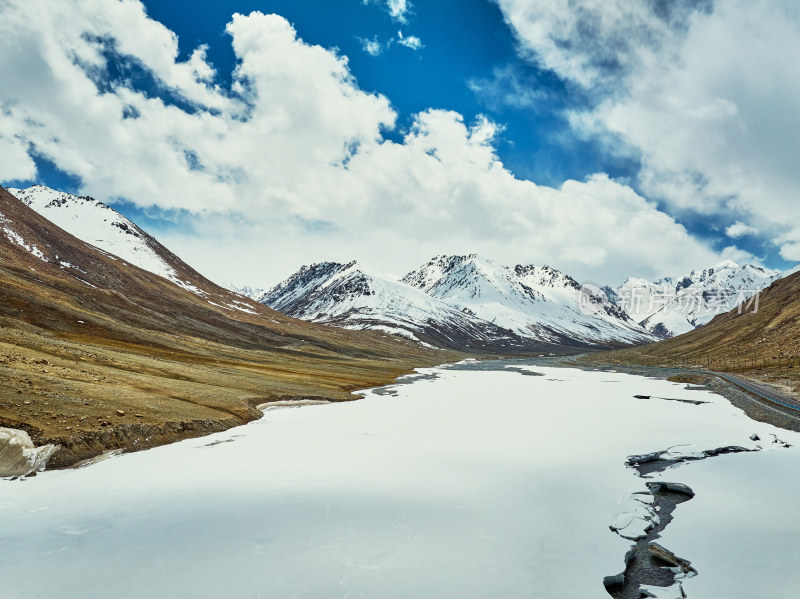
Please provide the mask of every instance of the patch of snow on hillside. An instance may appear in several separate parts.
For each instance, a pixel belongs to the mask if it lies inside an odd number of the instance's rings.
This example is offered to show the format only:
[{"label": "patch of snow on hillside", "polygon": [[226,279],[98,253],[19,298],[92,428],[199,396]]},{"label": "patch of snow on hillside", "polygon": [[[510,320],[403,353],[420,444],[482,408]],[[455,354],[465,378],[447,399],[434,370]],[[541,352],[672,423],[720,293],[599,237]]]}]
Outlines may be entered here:
[{"label": "patch of snow on hillside", "polygon": [[36,185],[25,189],[8,188],[8,191],[38,213],[72,235],[110,254],[109,258],[119,258],[135,266],[167,279],[187,290],[202,295],[201,289],[180,279],[175,271],[155,249],[150,245],[149,236],[132,222],[105,204],[90,197],[74,195],[57,191],[41,185]]},{"label": "patch of snow on hillside", "polygon": [[47,259],[39,248],[33,244],[28,243],[16,232],[8,226],[1,226],[9,222],[7,218],[0,212],[0,227],[7,238],[10,241],[23,248],[36,257],[43,261],[48,262]]}]

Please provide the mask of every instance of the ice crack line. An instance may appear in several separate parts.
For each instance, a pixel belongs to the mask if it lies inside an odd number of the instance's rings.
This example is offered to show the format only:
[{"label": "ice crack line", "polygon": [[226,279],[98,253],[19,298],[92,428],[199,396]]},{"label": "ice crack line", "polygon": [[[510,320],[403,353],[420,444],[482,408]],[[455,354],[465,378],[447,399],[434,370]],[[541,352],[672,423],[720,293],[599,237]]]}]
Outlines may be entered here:
[{"label": "ice crack line", "polygon": [[[606,577],[603,582],[608,594],[617,599],[640,599],[645,596],[660,599],[686,599],[682,581],[697,575],[689,560],[679,557],[656,542],[673,518],[673,512],[681,503],[691,500],[695,494],[691,488],[681,483],[658,481],[646,482],[647,490],[632,493],[624,498],[625,511],[616,516],[610,525],[610,529],[621,537],[635,542],[624,557],[625,569],[619,574]],[[757,444],[761,439],[755,434],[750,437],[750,443],[709,448],[696,445],[673,446],[665,450],[630,456],[626,459],[626,466],[635,469],[640,477],[646,478],[676,467],[684,463],[731,453],[750,452],[789,447],[790,445],[773,435],[770,443]]]},{"label": "ice crack line", "polygon": [[616,599],[639,599],[643,597],[656,597],[660,599],[681,599],[685,597],[681,581],[698,574],[689,561],[679,557],[655,541],[672,520],[675,507],[695,496],[692,489],[680,483],[660,482],[647,482],[648,490],[631,494],[624,499],[630,510],[617,516],[610,526],[611,530],[635,543],[625,555],[625,570],[619,574],[604,578],[604,585],[609,594]]}]

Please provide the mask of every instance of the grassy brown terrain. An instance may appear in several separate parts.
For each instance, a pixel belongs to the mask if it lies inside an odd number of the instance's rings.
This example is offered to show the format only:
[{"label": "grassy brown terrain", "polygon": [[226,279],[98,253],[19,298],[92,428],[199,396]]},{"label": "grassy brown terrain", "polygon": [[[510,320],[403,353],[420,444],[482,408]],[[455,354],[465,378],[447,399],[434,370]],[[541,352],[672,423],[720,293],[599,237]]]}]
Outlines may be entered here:
[{"label": "grassy brown terrain", "polygon": [[5,326],[0,331],[0,425],[27,430],[36,444],[54,443],[63,446],[50,464],[61,467],[96,455],[108,449],[140,449],[221,430],[250,421],[261,414],[254,406],[276,400],[310,398],[340,401],[355,399],[350,390],[386,383],[414,367],[442,362],[443,356],[424,355],[410,350],[388,357],[350,357],[308,344],[297,348],[255,349],[247,350],[201,340],[162,334],[152,336],[153,345],[106,340],[90,335],[60,335],[34,330],[22,330]]},{"label": "grassy brown terrain", "polygon": [[745,305],[740,313],[738,308],[718,316],[707,324],[686,334],[653,344],[591,355],[586,360],[599,362],[651,366],[678,366],[734,373],[771,384],[787,395],[800,396],[800,273],[796,273],[774,283],[760,294],[757,311],[754,304]]},{"label": "grassy brown terrain", "polygon": [[417,344],[378,332],[347,331],[295,320],[214,285],[161,246],[157,246],[184,282],[196,288],[192,292],[79,241],[43,218],[0,188],[0,425],[26,430],[37,445],[53,443],[61,446],[50,465],[63,467],[111,449],[140,449],[229,428],[259,417],[256,405],[282,399],[316,398],[337,401],[353,399],[352,390],[387,383],[413,368],[457,359],[460,354],[423,348]]}]

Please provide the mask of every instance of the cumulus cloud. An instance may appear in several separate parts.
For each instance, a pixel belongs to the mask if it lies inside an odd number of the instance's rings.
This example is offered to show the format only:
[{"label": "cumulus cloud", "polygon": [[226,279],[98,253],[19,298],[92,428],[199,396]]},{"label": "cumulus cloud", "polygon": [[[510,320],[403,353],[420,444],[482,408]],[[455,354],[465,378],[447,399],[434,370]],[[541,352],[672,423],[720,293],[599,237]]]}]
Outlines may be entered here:
[{"label": "cumulus cloud", "polygon": [[800,262],[800,243],[787,243],[781,246],[780,252],[783,258],[790,261]]},{"label": "cumulus cloud", "polygon": [[[33,154],[44,156],[82,181],[82,191],[104,200],[123,198],[136,204],[185,211],[193,227],[163,234],[166,243],[214,278],[270,284],[307,261],[359,258],[377,267],[402,273],[437,253],[479,252],[507,263],[549,263],[579,277],[615,281],[630,275],[655,276],[713,263],[720,257],[688,235],[685,229],[629,187],[600,174],[551,189],[514,177],[497,157],[493,143],[501,127],[484,116],[470,123],[452,111],[428,110],[417,114],[402,141],[391,141],[383,133],[394,128],[397,115],[386,97],[361,90],[348,69],[347,59],[335,51],[304,42],[282,16],[260,14],[234,15],[227,27],[237,62],[230,89],[219,89],[202,47],[179,62],[175,34],[148,18],[138,0],[76,0],[68,5],[40,0],[6,0],[0,24],[0,144],[0,180],[31,178]],[[168,94],[160,94],[111,77],[109,61],[126,60],[151,74]]]},{"label": "cumulus cloud", "polygon": [[[379,142],[382,128],[393,126],[395,115],[386,97],[361,92],[354,84],[345,59],[328,50],[299,42],[293,28],[281,17],[254,13],[249,16],[235,15],[227,27],[238,62],[231,93],[225,93],[200,80],[185,76],[203,66],[196,52],[188,63],[172,62],[177,75],[151,56],[159,35],[165,35],[170,51],[175,37],[142,13],[133,19],[130,13],[112,14],[118,5],[139,4],[131,0],[113,3],[85,1],[81,11],[63,4],[43,12],[36,1],[21,2],[3,14],[0,68],[5,83],[0,93],[3,110],[0,131],[16,126],[15,139],[83,180],[85,191],[103,197],[123,197],[140,204],[195,211],[241,209],[251,206],[304,210],[296,182],[340,167],[354,152]],[[96,81],[108,67],[100,45],[139,26],[139,45],[116,43],[119,54],[140,63],[193,107],[181,108],[118,81],[110,92],[99,89]],[[30,169],[3,163],[0,167],[3,180],[28,178]]]},{"label": "cumulus cloud", "polygon": [[733,0],[722,2],[680,0],[675,2],[628,2],[624,0],[553,0],[545,3],[526,0],[496,0],[519,38],[523,54],[585,91],[595,102],[591,109],[570,114],[575,130],[606,140],[608,150],[632,154],[643,162],[638,185],[648,196],[664,201],[674,213],[693,212],[710,216],[751,214],[774,232],[800,234],[800,203],[793,200],[800,194],[795,156],[800,155],[800,113],[796,109],[796,99],[800,93],[800,75],[794,58],[800,54],[800,9],[789,0]]},{"label": "cumulus cloud", "polygon": [[726,236],[733,238],[737,238],[749,235],[754,235],[758,233],[758,229],[740,221],[738,221],[726,228]]},{"label": "cumulus cloud", "polygon": [[14,178],[25,180],[33,178],[36,174],[36,166],[30,155],[28,146],[22,135],[24,131],[23,123],[18,122],[10,115],[10,111],[6,109],[0,112],[0,166],[6,173],[10,173],[14,176],[7,178]]}]

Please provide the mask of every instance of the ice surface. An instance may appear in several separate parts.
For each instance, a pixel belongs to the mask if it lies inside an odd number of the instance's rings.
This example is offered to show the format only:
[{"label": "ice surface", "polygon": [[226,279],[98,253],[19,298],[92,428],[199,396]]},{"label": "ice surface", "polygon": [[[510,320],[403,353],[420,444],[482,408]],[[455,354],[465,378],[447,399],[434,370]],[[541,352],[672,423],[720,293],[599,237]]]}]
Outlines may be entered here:
[{"label": "ice surface", "polygon": [[643,593],[642,597],[647,597],[655,599],[684,599],[685,597],[682,587],[680,583],[677,583],[669,587],[660,587],[644,585],[640,588]]},{"label": "ice surface", "polygon": [[[395,385],[395,397],[371,392],[361,401],[270,411],[260,420],[233,430],[148,451],[111,458],[81,470],[45,472],[32,479],[4,483],[0,501],[0,541],[7,551],[0,562],[3,599],[33,598],[138,597],[456,597],[460,598],[607,597],[602,579],[619,571],[630,543],[607,529],[615,514],[629,509],[619,501],[642,488],[642,481],[625,463],[626,456],[683,444],[719,446],[775,433],[794,445],[786,450],[717,456],[669,472],[669,481],[688,483],[698,496],[678,507],[661,543],[693,564],[701,574],[683,583],[690,597],[762,597],[794,599],[800,584],[793,539],[800,526],[792,505],[799,495],[797,435],[750,420],[721,397],[703,391],[686,391],[681,384],[614,373],[615,385],[601,384],[609,373],[535,367],[546,376],[525,376],[513,371],[422,370],[414,383]],[[636,393],[710,401],[704,405],[636,400]]]},{"label": "ice surface", "polygon": [[[790,599],[798,597],[797,535],[800,530],[800,517],[797,512],[797,498],[800,494],[800,481],[796,475],[798,464],[798,452],[793,448],[765,453],[750,453],[721,456],[695,463],[681,471],[680,478],[696,492],[695,498],[679,507],[675,519],[666,530],[661,542],[677,554],[691,560],[699,575],[682,583],[688,597],[742,598],[756,597]],[[783,431],[781,437],[790,438]]]}]

